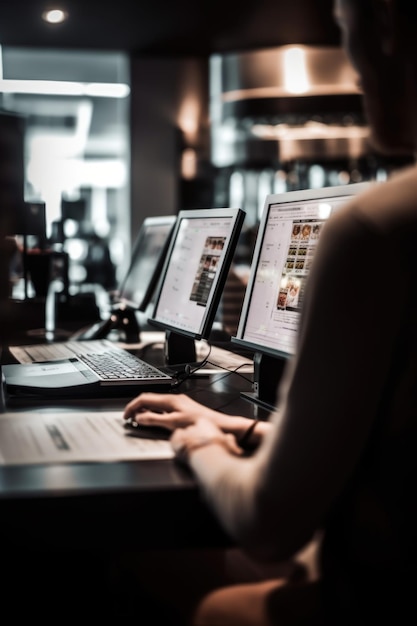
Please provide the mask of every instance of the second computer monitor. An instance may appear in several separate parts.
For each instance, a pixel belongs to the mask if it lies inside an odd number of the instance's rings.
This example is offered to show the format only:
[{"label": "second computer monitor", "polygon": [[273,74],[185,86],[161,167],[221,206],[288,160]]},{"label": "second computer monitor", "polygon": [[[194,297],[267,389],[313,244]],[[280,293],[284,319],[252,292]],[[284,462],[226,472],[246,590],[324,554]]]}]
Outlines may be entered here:
[{"label": "second computer monitor", "polygon": [[208,338],[237,243],[245,215],[243,210],[235,208],[182,209],[179,213],[174,228],[157,291],[154,311],[149,323],[166,330],[166,360],[168,364],[195,362],[195,339]]}]

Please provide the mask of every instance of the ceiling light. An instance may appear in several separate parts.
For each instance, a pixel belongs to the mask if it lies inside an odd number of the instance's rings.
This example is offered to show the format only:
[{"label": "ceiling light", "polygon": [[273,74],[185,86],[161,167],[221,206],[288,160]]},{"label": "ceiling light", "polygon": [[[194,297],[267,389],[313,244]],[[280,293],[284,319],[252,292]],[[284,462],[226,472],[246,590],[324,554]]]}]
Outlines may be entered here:
[{"label": "ceiling light", "polygon": [[56,24],[64,22],[67,19],[68,15],[66,12],[60,9],[54,9],[46,11],[42,14],[42,18],[47,22],[51,24]]},{"label": "ceiling light", "polygon": [[105,97],[112,98],[126,98],[130,93],[130,89],[129,85],[122,83],[85,83],[68,81],[34,80],[0,79],[0,93],[28,94],[45,95]]},{"label": "ceiling light", "polygon": [[304,94],[310,89],[310,83],[308,79],[306,64],[306,57],[305,50],[299,47],[290,47],[284,51],[283,59],[284,65],[283,70],[284,84],[287,91],[294,94]]}]

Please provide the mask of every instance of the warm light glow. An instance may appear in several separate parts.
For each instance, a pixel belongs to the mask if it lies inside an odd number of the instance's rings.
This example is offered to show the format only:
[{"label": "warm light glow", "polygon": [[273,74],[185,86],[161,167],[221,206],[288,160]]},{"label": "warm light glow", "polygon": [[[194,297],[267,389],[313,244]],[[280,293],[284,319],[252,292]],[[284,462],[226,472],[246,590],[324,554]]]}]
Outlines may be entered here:
[{"label": "warm light glow", "polygon": [[261,139],[270,140],[297,140],[320,139],[356,139],[367,138],[369,135],[369,128],[365,126],[351,125],[353,126],[346,126],[326,124],[314,121],[310,121],[303,125],[297,126],[291,126],[284,123],[275,125],[263,124],[254,124],[251,129],[252,134]]},{"label": "warm light glow", "polygon": [[197,159],[196,150],[189,148],[184,150],[182,154],[181,167],[181,174],[184,179],[190,180],[196,177],[197,171]]},{"label": "warm light glow", "polygon": [[291,47],[284,52],[283,61],[284,65],[283,70],[285,88],[286,88],[288,92],[295,94],[305,93],[309,90],[310,84],[307,73],[305,52],[302,48],[294,47],[296,48]]},{"label": "warm light glow", "polygon": [[[280,86],[272,86],[268,87],[233,90],[222,94],[221,98],[222,102],[234,102],[248,99],[267,98],[279,98],[288,96],[288,89]],[[317,96],[352,94],[358,94],[362,93],[357,85],[344,84],[346,85],[322,84],[320,85],[313,85],[308,88],[308,95]],[[291,94],[295,97],[305,95],[305,93],[295,93]]]},{"label": "warm light glow", "polygon": [[178,119],[179,128],[180,127],[188,144],[193,145],[196,141],[198,136],[200,109],[200,105],[197,99],[189,96],[182,104]]},{"label": "warm light glow", "polygon": [[89,96],[94,97],[125,98],[130,94],[130,87],[122,83],[85,83],[66,81],[42,80],[26,80],[0,79],[0,93],[12,93],[44,95],[71,96]]},{"label": "warm light glow", "polygon": [[54,9],[46,11],[42,14],[42,18],[47,22],[51,24],[56,24],[64,22],[67,19],[68,15],[66,12],[60,9]]}]

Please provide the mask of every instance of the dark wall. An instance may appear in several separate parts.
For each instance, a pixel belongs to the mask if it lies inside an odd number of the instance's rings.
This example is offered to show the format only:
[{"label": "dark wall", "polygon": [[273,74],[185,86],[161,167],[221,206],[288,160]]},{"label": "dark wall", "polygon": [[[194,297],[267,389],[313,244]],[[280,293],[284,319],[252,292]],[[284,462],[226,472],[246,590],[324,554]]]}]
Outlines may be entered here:
[{"label": "dark wall", "polygon": [[24,120],[18,116],[0,111],[0,355],[2,345],[10,335],[13,325],[13,317],[9,311],[8,300],[10,290],[9,267],[12,256],[15,251],[14,240],[8,236],[17,233],[23,214],[24,186]]},{"label": "dark wall", "polygon": [[208,147],[204,144],[207,140],[209,94],[208,75],[208,60],[197,58],[151,58],[133,57],[131,61],[131,172],[132,181],[131,214],[132,239],[147,215],[167,215],[175,213],[181,208],[181,176],[180,167],[183,138],[182,128],[188,107],[193,111],[193,106],[198,102],[199,110],[197,114],[199,127],[198,150],[203,151]]},{"label": "dark wall", "polygon": [[17,232],[17,226],[16,221],[20,216],[23,209],[24,191],[24,140],[25,124],[24,119],[17,115],[0,110],[0,221],[3,234],[13,234]]}]

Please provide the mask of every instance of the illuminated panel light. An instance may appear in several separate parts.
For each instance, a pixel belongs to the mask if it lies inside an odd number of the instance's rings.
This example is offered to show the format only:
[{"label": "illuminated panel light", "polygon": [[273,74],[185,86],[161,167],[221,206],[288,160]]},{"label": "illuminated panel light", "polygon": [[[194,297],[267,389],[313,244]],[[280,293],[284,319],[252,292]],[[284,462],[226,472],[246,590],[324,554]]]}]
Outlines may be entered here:
[{"label": "illuminated panel light", "polygon": [[[221,98],[223,102],[233,102],[247,99],[264,98],[278,98],[288,96],[288,89],[278,86],[266,87],[235,90],[222,94]],[[363,92],[358,88],[350,85],[344,85],[324,84],[311,86],[307,91],[309,96],[343,95],[360,94]],[[302,96],[307,92],[299,93],[293,92],[293,97]]]},{"label": "illuminated panel light", "polygon": [[297,47],[295,48],[291,48],[285,51],[283,59],[284,65],[284,82],[286,90],[291,93],[296,94],[304,93],[308,92],[310,85],[307,74],[306,65],[305,51]]},{"label": "illuminated panel light", "polygon": [[0,81],[0,93],[48,95],[63,96],[88,96],[92,97],[125,98],[130,94],[130,87],[123,83],[83,83],[67,81],[37,80],[20,80],[4,79]]},{"label": "illuminated panel light", "polygon": [[290,126],[286,124],[271,125],[265,124],[254,124],[251,129],[251,133],[255,136],[261,139],[272,140],[284,140],[288,139],[295,140],[322,139],[348,139],[367,138],[369,135],[369,128],[364,126],[350,126],[330,125],[312,121],[300,126]]},{"label": "illuminated panel light", "polygon": [[183,103],[179,116],[178,123],[188,143],[192,144],[197,140],[199,123],[200,107],[198,100],[189,96]]},{"label": "illuminated panel light", "polygon": [[67,19],[68,15],[66,12],[60,9],[53,9],[51,10],[45,11],[42,15],[43,20],[51,24],[58,24],[63,22]]}]

